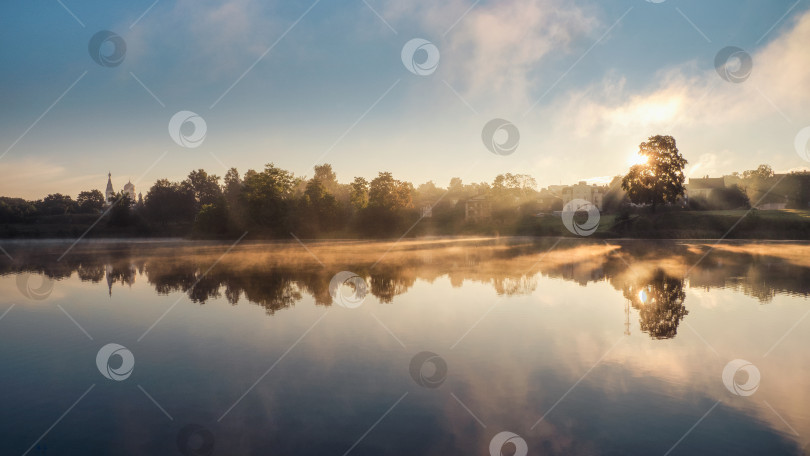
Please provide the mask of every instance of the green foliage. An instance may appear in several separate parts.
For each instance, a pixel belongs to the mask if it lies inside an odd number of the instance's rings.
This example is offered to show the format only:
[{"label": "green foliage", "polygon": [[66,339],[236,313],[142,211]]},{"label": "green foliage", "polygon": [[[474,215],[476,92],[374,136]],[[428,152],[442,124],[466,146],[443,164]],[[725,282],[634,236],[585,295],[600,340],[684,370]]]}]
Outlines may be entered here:
[{"label": "green foliage", "polygon": [[50,194],[40,201],[36,203],[37,209],[42,215],[64,215],[75,211],[76,205],[70,196],[57,193],[55,194]]},{"label": "green foliage", "polygon": [[395,179],[390,172],[380,172],[377,177],[370,182],[368,193],[368,205],[360,213],[358,218],[359,222],[358,228],[367,235],[388,235],[405,230],[404,226],[410,218],[416,220],[416,212],[410,211],[413,207],[413,195],[415,191],[412,184]]},{"label": "green foliage", "polygon": [[287,234],[289,230],[289,211],[296,181],[292,173],[276,167],[272,163],[266,165],[264,170],[260,173],[248,171],[245,175],[243,181],[243,189],[240,197],[242,202],[246,207],[251,222],[259,227],[263,227],[276,234]]},{"label": "green foliage", "polygon": [[369,195],[368,181],[364,178],[360,177],[355,177],[353,182],[350,185],[350,201],[353,207],[358,211],[363,209],[368,205]]},{"label": "green foliage", "polygon": [[226,235],[230,232],[227,205],[224,198],[220,198],[217,202],[203,205],[197,214],[194,221],[194,230],[197,234],[219,237]]},{"label": "green foliage", "polygon": [[303,228],[307,236],[320,231],[334,231],[339,228],[340,220],[340,207],[334,195],[328,192],[323,183],[318,178],[313,178],[307,183],[305,192],[299,201],[299,226]]},{"label": "green foliage", "polygon": [[188,223],[193,220],[195,213],[195,207],[196,201],[194,192],[188,185],[175,182],[171,182],[166,179],[160,179],[148,190],[144,203],[144,209],[149,220],[164,226],[170,223]]},{"label": "green foliage", "polygon": [[750,208],[749,199],[745,192],[737,185],[728,187],[712,189],[707,198],[697,197],[690,198],[690,208],[698,210],[721,210],[744,209]]},{"label": "green foliage", "polygon": [[215,175],[208,175],[204,170],[200,169],[191,172],[184,183],[193,192],[196,203],[196,207],[200,208],[204,205],[209,205],[217,203],[222,196],[222,190],[219,185],[219,177]]},{"label": "green foliage", "polygon": [[95,189],[90,191],[84,191],[80,192],[76,200],[78,208],[78,212],[83,213],[98,213],[103,209],[105,202],[105,197],[99,190]]},{"label": "green foliage", "polygon": [[753,179],[766,180],[774,177],[774,173],[772,167],[766,164],[763,164],[758,166],[756,170],[747,170],[743,172],[742,177],[744,179]]},{"label": "green foliage", "polygon": [[134,204],[134,202],[127,193],[121,191],[113,196],[112,206],[109,210],[109,224],[118,227],[124,227],[129,225],[133,221],[132,216],[131,209]]},{"label": "green foliage", "polygon": [[22,222],[36,213],[37,209],[34,203],[25,200],[21,198],[16,198],[0,197],[0,222],[7,223],[17,223]]},{"label": "green foliage", "polygon": [[683,196],[685,190],[683,169],[687,162],[678,151],[675,140],[672,136],[665,136],[658,135],[649,137],[648,141],[640,144],[639,154],[647,158],[647,163],[631,166],[629,173],[622,179],[622,188],[626,191],[629,198],[634,204],[650,204],[654,208],[658,205],[674,203],[679,197]]},{"label": "green foliage", "polygon": [[412,202],[412,194],[414,190],[412,184],[394,179],[390,172],[380,172],[376,178],[372,180],[369,186],[369,207],[388,209],[394,211],[413,207]]},{"label": "green foliage", "polygon": [[772,169],[769,165],[763,164],[752,170],[747,170],[743,172],[741,186],[745,192],[749,200],[755,204],[780,203],[785,203],[789,199],[790,187],[792,183],[790,178],[786,181],[776,178]]},{"label": "green foliage", "polygon": [[331,164],[322,164],[314,167],[314,172],[313,180],[319,181],[326,191],[335,196],[338,192],[340,184],[338,183],[336,174],[332,169]]},{"label": "green foliage", "polygon": [[[121,200],[109,209],[108,230],[115,235],[138,235],[183,236],[224,237],[248,231],[251,236],[289,238],[291,232],[302,237],[352,237],[358,235],[395,238],[402,236],[481,234],[563,236],[569,234],[558,218],[547,212],[561,209],[562,202],[550,191],[537,192],[535,180],[529,175],[508,173],[496,176],[492,183],[465,183],[459,178],[452,178],[445,189],[431,181],[418,186],[395,178],[391,172],[382,172],[370,182],[359,176],[349,183],[340,184],[330,164],[316,166],[313,178],[305,179],[270,164],[260,171],[248,170],[242,176],[235,167],[228,170],[220,187],[220,178],[201,169],[192,171],[182,183],[160,179],[147,191],[143,205],[136,205],[120,192]],[[653,137],[640,148],[651,161],[612,181],[605,196],[599,235],[639,237],[720,237],[744,214],[733,211],[695,212],[671,206],[656,214],[627,205],[630,193],[652,205],[671,202],[682,186],[682,168],[685,163],[671,137]],[[105,198],[99,190],[81,191],[75,202],[67,195],[53,194],[39,201],[0,197],[0,234],[7,236],[78,236],[97,219],[97,214],[105,209]],[[787,201],[790,207],[807,208],[810,203],[810,173],[802,172],[775,176],[765,164],[738,177],[740,186],[714,190],[707,199],[691,198],[690,203],[698,209],[732,209],[748,207],[747,195],[769,194],[765,201]],[[810,238],[810,217],[789,215],[772,222],[773,211],[751,212],[728,236]],[[465,208],[468,200],[479,196],[491,209],[491,217],[467,220]],[[651,176],[665,176],[662,181]]]}]

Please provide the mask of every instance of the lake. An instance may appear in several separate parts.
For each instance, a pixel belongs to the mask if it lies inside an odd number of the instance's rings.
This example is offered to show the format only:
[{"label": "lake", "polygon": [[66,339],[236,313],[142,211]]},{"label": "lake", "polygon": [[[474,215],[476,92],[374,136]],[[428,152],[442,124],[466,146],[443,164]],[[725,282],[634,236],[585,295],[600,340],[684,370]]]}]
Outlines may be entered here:
[{"label": "lake", "polygon": [[380,242],[256,242],[108,241],[72,243],[63,241],[3,242],[0,257],[0,440],[3,454],[56,455],[207,455],[324,455],[805,454],[810,436],[810,307],[810,244],[769,242],[661,241],[603,241],[574,239],[484,238]]}]

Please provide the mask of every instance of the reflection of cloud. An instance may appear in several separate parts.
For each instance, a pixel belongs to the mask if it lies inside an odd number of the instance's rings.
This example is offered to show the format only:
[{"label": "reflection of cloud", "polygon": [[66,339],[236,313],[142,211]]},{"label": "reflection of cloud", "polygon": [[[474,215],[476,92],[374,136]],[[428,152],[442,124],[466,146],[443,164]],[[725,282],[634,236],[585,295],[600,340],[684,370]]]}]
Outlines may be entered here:
[{"label": "reflection of cloud", "polygon": [[706,309],[714,309],[718,307],[720,301],[715,292],[711,292],[698,288],[691,288],[687,294],[690,306],[694,303]]},{"label": "reflection of cloud", "polygon": [[[349,407],[385,409],[411,384],[405,369],[412,353],[434,345],[448,347],[491,306],[491,282],[519,283],[514,279],[533,265],[545,276],[531,296],[505,301],[465,338],[459,349],[446,354],[450,374],[444,388],[455,393],[488,425],[517,429],[539,418],[598,361],[602,360],[530,437],[566,454],[594,452],[593,434],[583,434],[583,425],[611,416],[611,426],[624,426],[628,420],[661,421],[662,415],[700,418],[705,402],[724,398],[725,424],[751,426],[765,433],[786,431],[781,419],[759,401],[762,397],[802,435],[810,431],[807,411],[806,370],[802,362],[807,336],[796,330],[767,360],[760,355],[805,311],[800,299],[778,295],[789,305],[761,306],[723,285],[729,276],[740,277],[739,270],[771,271],[774,262],[749,261],[752,252],[775,258],[810,259],[810,246],[746,244],[721,245],[689,276],[703,276],[716,270],[723,280],[711,291],[717,302],[711,309],[698,305],[690,317],[691,330],[680,331],[677,338],[662,343],[636,331],[605,354],[621,336],[622,294],[616,291],[629,283],[643,283],[660,268],[679,278],[709,246],[689,248],[682,243],[624,242],[617,244],[566,242],[544,257],[547,247],[517,242],[448,239],[424,242],[425,249],[415,248],[420,241],[406,241],[394,247],[379,268],[405,264],[402,269],[386,269],[386,280],[394,281],[395,306],[364,306],[357,311],[377,311],[393,333],[409,346],[406,354],[373,318],[348,319],[333,312],[333,323],[321,326],[285,360],[285,368],[274,371],[228,419],[227,426],[242,427],[251,419],[283,416],[324,406],[328,414]],[[285,348],[311,324],[318,309],[306,304],[278,319],[262,319],[256,312],[228,308],[228,291],[220,295],[221,286],[246,289],[245,295],[254,302],[277,299],[287,305],[317,302],[318,285],[327,295],[331,272],[324,270],[299,244],[239,245],[193,290],[212,302],[200,315],[211,312],[218,318],[204,328],[206,336],[223,343],[213,344],[194,361],[209,368],[212,358],[239,372],[248,357],[248,385],[266,368],[249,357],[227,356],[234,346],[260,353]],[[134,263],[121,258],[124,273],[133,265],[164,293],[186,291],[226,248],[220,245],[169,246],[152,244],[133,253]],[[490,436],[479,433],[464,441],[478,424],[451,396],[425,398],[413,393],[401,406],[437,414],[436,435],[451,435],[474,448],[485,448]],[[725,362],[743,355],[762,369],[763,383],[754,401],[727,399],[720,375]],[[331,268],[349,262],[370,263],[393,246],[387,242],[314,243],[308,247]],[[82,279],[102,280],[91,262],[104,260],[96,246],[80,246],[56,266],[63,277],[70,277],[76,264],[87,269]],[[173,330],[200,338],[199,330],[176,318]],[[457,268],[464,287],[452,287],[446,271]],[[558,307],[534,305],[538,296],[557,298]],[[266,265],[293,267],[295,273],[273,272]],[[408,296],[402,296],[418,277],[428,277]],[[306,429],[291,427],[285,437],[306,435]],[[794,269],[794,287],[802,287],[801,269]],[[12,277],[0,279],[0,288],[14,287]],[[751,279],[772,284],[772,276],[758,275]],[[325,392],[322,379],[338,379]],[[671,433],[674,442],[688,424]],[[82,248],[90,248],[89,260],[83,257]],[[390,347],[394,350],[371,350],[367,347]],[[430,264],[421,261],[430,250]],[[629,412],[617,420],[617,410]],[[138,280],[133,289],[148,284]],[[707,342],[721,355],[715,357]],[[21,254],[21,264],[31,263]]]}]

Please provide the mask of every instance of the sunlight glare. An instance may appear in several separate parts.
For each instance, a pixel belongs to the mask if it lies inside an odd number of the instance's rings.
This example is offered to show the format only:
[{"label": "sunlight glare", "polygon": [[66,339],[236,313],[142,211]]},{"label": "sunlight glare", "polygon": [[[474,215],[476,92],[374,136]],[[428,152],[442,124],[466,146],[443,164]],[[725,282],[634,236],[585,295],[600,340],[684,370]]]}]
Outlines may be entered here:
[{"label": "sunlight glare", "polygon": [[629,157],[628,155],[627,164],[630,166],[638,165],[647,163],[648,161],[648,157],[640,155],[638,152],[633,152]]}]

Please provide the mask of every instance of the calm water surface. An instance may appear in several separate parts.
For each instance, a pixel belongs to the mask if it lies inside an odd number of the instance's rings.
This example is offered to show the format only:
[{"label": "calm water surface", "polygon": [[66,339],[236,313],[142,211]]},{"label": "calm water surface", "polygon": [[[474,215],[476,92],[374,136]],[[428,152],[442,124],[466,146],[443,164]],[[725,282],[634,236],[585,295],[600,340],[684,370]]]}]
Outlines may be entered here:
[{"label": "calm water surface", "polygon": [[[81,244],[59,259],[70,244],[57,242],[6,243],[0,259],[0,400],[0,454],[59,455],[285,454],[308,455],[488,455],[494,438],[504,431],[517,435],[500,447],[501,454],[541,454],[803,454],[810,439],[810,313],[810,244],[667,242],[501,239],[470,239],[391,243],[329,242],[285,243],[203,243],[179,242],[110,242]],[[333,296],[329,281],[342,270],[356,275]]]}]

